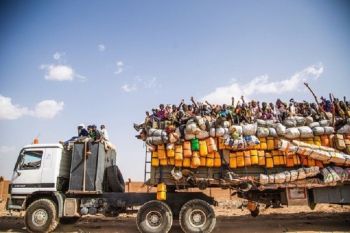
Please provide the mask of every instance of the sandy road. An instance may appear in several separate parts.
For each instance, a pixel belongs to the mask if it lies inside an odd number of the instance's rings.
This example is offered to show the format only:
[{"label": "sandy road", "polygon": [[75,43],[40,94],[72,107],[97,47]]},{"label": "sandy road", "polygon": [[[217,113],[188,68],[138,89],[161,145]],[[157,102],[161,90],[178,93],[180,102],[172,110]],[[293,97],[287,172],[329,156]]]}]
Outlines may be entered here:
[{"label": "sandy road", "polygon": [[[214,232],[218,233],[253,232],[271,233],[276,232],[350,232],[350,212],[335,213],[313,212],[311,213],[297,213],[281,214],[271,213],[262,215],[254,219],[250,215],[230,216],[218,216],[217,220],[217,224]],[[134,216],[131,217],[123,216],[122,217],[114,218],[87,217],[74,224],[66,225],[60,225],[55,232],[99,232],[138,233]],[[0,232],[25,232],[25,228],[21,217],[16,217],[4,216],[0,218]],[[182,232],[180,226],[176,220],[171,231],[173,233]]]}]

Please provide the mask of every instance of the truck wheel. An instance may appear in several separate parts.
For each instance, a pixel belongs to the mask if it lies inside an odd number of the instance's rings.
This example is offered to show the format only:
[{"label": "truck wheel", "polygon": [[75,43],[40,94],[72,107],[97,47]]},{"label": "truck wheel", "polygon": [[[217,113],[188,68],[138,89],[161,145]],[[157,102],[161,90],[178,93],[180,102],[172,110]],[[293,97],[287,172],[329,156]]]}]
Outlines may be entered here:
[{"label": "truck wheel", "polygon": [[172,212],[170,208],[166,203],[159,201],[154,200],[146,203],[140,208],[137,214],[136,222],[138,230],[142,233],[167,233],[171,229],[173,221],[173,216]]},{"label": "truck wheel", "polygon": [[25,216],[25,225],[28,231],[31,232],[51,232],[55,230],[58,225],[59,221],[57,214],[57,209],[56,204],[52,201],[48,199],[39,199],[30,204],[26,211]]},{"label": "truck wheel", "polygon": [[194,199],[189,201],[182,206],[180,213],[179,219],[180,225],[182,229],[185,233],[193,233],[195,232],[208,233],[212,232],[216,224],[216,220],[215,213],[212,207],[206,202],[202,200],[198,199]]}]

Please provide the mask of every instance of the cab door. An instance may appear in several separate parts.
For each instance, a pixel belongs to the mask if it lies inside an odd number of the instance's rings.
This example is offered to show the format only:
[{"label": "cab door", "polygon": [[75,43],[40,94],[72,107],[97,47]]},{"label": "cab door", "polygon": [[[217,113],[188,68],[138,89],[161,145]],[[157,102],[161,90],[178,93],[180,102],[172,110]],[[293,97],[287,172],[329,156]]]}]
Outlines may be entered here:
[{"label": "cab door", "polygon": [[30,194],[34,192],[39,190],[43,185],[41,181],[42,171],[43,167],[42,164],[42,160],[45,153],[45,149],[41,148],[30,148],[22,150],[14,171],[11,184],[11,194]]}]

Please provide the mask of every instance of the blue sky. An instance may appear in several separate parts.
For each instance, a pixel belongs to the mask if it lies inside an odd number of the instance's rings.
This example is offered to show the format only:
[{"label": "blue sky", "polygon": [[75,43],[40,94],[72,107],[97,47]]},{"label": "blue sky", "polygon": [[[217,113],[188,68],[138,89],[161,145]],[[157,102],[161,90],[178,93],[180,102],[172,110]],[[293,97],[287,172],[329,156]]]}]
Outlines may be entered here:
[{"label": "blue sky", "polygon": [[230,96],[239,96],[243,94],[249,99],[257,98],[270,101],[280,97],[288,100],[291,96],[298,100],[313,99],[301,84],[306,79],[319,95],[327,96],[331,92],[340,97],[348,94],[350,71],[350,4],[346,1],[307,1],[0,1],[0,127],[1,131],[0,152],[0,174],[10,178],[18,152],[22,146],[29,143],[38,135],[41,142],[50,143],[69,138],[75,133],[77,124],[106,124],[112,141],[118,148],[118,162],[125,177],[139,180],[143,179],[144,148],[142,142],[135,139],[132,123],[144,121],[144,112],[162,103],[177,103],[184,97],[188,102],[191,95],[200,100],[208,99],[214,102],[230,102]]}]

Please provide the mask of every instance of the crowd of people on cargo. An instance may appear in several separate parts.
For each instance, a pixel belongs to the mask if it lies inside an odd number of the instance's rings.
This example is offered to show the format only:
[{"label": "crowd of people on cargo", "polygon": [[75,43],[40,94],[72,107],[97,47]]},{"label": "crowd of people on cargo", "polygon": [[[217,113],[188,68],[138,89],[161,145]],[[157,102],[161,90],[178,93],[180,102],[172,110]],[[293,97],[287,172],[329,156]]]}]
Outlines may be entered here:
[{"label": "crowd of people on cargo", "polygon": [[206,101],[204,103],[198,102],[191,96],[191,104],[186,104],[183,99],[179,105],[168,105],[160,104],[158,108],[152,109],[152,112],[146,111],[146,116],[143,124],[134,124],[134,128],[142,134],[135,136],[141,139],[143,134],[146,134],[148,129],[153,128],[166,130],[170,127],[179,127],[180,129],[186,124],[188,120],[193,119],[198,115],[206,119],[207,123],[212,122],[218,127],[225,121],[229,121],[235,125],[254,123],[257,119],[266,120],[271,120],[274,122],[283,122],[286,118],[295,116],[312,117],[314,121],[319,121],[324,119],[333,120],[334,116],[334,125],[340,127],[350,118],[350,102],[346,100],[346,97],[342,100],[335,98],[331,100],[322,97],[318,103],[312,103],[305,101],[300,102],[290,99],[288,103],[278,98],[275,103],[261,102],[253,100],[247,102],[243,96],[236,102],[233,96],[230,105],[225,104],[221,105],[217,104],[213,104]]},{"label": "crowd of people on cargo", "polygon": [[73,137],[66,141],[59,141],[62,145],[67,147],[71,144],[75,142],[82,142],[87,143],[87,154],[91,154],[90,148],[92,143],[96,143],[100,142],[103,143],[106,149],[110,148],[114,148],[114,147],[109,141],[108,131],[107,130],[105,125],[100,125],[100,129],[98,129],[96,125],[88,125],[86,128],[84,124],[80,124],[77,128],[77,136],[73,136]]}]

